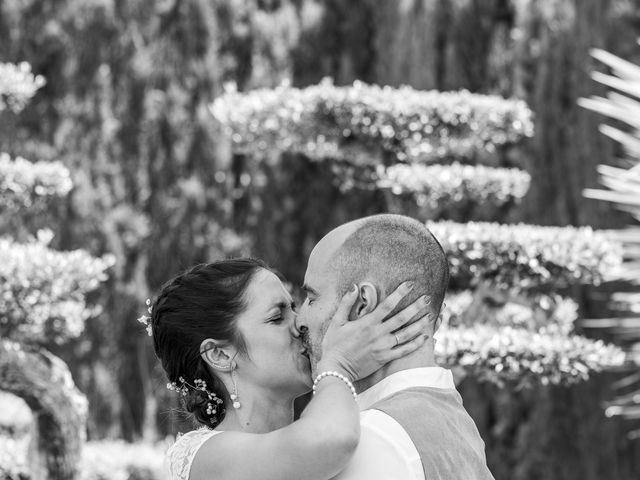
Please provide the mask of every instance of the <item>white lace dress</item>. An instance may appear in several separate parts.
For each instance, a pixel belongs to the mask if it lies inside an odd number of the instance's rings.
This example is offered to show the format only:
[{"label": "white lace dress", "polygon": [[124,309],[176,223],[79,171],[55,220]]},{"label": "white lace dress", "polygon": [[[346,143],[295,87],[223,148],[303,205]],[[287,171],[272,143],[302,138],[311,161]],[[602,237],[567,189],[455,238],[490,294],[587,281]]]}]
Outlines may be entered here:
[{"label": "white lace dress", "polygon": [[165,458],[165,465],[170,474],[170,480],[188,480],[190,474],[191,466],[197,452],[204,442],[213,436],[222,432],[203,427],[178,436],[175,442],[167,451]]}]

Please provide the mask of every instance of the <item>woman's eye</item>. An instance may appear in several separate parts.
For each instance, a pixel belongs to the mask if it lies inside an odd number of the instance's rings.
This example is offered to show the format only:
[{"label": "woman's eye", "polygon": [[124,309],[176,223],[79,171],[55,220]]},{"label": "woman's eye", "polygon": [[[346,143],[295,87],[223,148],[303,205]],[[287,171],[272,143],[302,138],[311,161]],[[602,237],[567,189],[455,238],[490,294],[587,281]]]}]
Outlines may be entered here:
[{"label": "woman's eye", "polygon": [[278,316],[280,317],[272,318],[270,321],[269,319],[269,323],[278,323],[282,322],[283,318],[282,316]]}]

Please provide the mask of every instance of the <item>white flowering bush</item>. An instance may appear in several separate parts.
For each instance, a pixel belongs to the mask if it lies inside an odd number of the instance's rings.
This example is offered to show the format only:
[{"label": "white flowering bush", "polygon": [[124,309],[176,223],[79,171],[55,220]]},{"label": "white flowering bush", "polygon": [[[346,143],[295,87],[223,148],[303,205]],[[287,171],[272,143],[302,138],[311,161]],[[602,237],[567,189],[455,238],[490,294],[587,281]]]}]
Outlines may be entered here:
[{"label": "white flowering bush", "polygon": [[169,447],[169,443],[149,444],[138,443],[133,444],[122,441],[94,441],[86,444],[83,450],[78,476],[78,480],[168,480],[168,475],[163,468],[165,451]]},{"label": "white flowering bush", "polygon": [[29,471],[29,463],[27,457],[28,441],[28,437],[15,438],[12,436],[6,436],[0,435],[0,479],[5,480],[23,480]]},{"label": "white flowering bush", "polygon": [[552,332],[563,335],[572,333],[574,329],[574,323],[578,316],[578,305],[573,299],[554,294],[523,295],[513,292],[496,289],[488,289],[483,286],[474,290],[466,290],[447,293],[442,311],[442,324],[447,328],[468,327],[480,324],[488,325],[498,328],[509,326],[534,331]]},{"label": "white flowering bush", "polygon": [[11,158],[7,153],[0,153],[0,211],[7,209],[13,210],[24,207],[30,209],[46,207],[46,202],[52,197],[64,197],[69,193],[73,186],[69,170],[60,162],[47,162],[43,161],[31,162],[21,157]]},{"label": "white flowering bush", "polygon": [[[102,441],[89,441],[83,446],[76,477],[79,480],[169,480],[169,476],[164,469],[164,453],[169,446],[168,442],[155,444],[145,443],[131,443],[115,440],[104,440]],[[0,436],[0,480],[20,480],[29,474],[29,463],[27,457],[27,450],[29,437],[13,438]]]},{"label": "white flowering bush", "polygon": [[448,221],[427,222],[427,226],[441,243],[449,259],[451,275],[460,289],[475,285],[479,280],[489,279],[502,288],[532,289],[547,286],[559,288],[575,284],[596,284],[616,276],[622,263],[623,247],[606,234],[587,227],[548,227],[520,224],[515,225],[480,222],[459,223]]},{"label": "white flowering bush", "polygon": [[45,83],[44,77],[38,75],[34,75],[31,70],[31,66],[26,62],[19,63],[21,64],[0,63],[0,112],[7,109],[17,113],[22,110],[35,94],[38,89],[42,87]]},{"label": "white flowering bush", "polygon": [[50,249],[44,240],[35,240],[26,244],[17,243],[8,238],[0,238],[0,327],[0,336],[28,343],[37,343],[51,340],[60,343],[67,339],[76,337],[82,333],[85,320],[96,312],[86,304],[86,294],[97,288],[107,277],[106,271],[114,262],[112,255],[96,259],[83,250],[62,252]]},{"label": "white flowering bush", "polygon": [[442,364],[462,366],[471,374],[482,380],[503,384],[508,381],[519,387],[528,386],[536,383],[549,384],[569,384],[588,379],[590,373],[600,371],[607,367],[618,366],[624,362],[625,354],[619,347],[576,335],[566,335],[555,332],[535,331],[509,326],[498,327],[491,325],[479,324],[471,327],[449,328],[443,327],[436,334],[436,355]]},{"label": "white flowering bush", "polygon": [[410,164],[396,164],[381,170],[377,184],[380,189],[389,189],[394,195],[412,195],[419,206],[428,206],[431,210],[463,202],[478,204],[488,203],[497,206],[522,199],[529,188],[531,177],[526,171],[513,168],[496,168],[479,165],[465,165],[454,161],[451,165],[434,164],[430,165],[416,163]]},{"label": "white flowering bush", "polygon": [[357,162],[371,163],[381,151],[391,152],[400,161],[432,161],[446,158],[486,156],[504,145],[514,144],[533,134],[532,114],[526,104],[519,100],[510,100],[497,96],[473,94],[467,91],[452,92],[422,91],[406,86],[398,88],[384,87],[356,82],[352,86],[336,87],[329,80],[300,90],[286,84],[274,89],[260,89],[242,93],[231,90],[214,101],[211,107],[212,114],[227,129],[236,151],[261,154],[269,150],[284,151],[299,151],[313,158],[345,158],[350,155]]},{"label": "white flowering bush", "polygon": [[[529,225],[501,225],[486,223],[457,224],[452,222],[429,222],[428,226],[445,248],[451,264],[452,283],[466,284],[473,289],[448,293],[442,313],[442,325],[437,334],[436,353],[441,363],[453,367],[462,367],[470,374],[484,381],[525,387],[535,384],[570,384],[587,379],[591,373],[623,364],[627,355],[618,347],[574,334],[574,323],[578,316],[578,304],[553,292],[556,288],[577,283],[597,282],[615,273],[622,261],[621,246],[602,233],[583,228],[534,227]],[[552,292],[543,292],[548,285]]]},{"label": "white flowering bush", "polygon": [[230,90],[214,102],[210,109],[229,134],[234,151],[267,159],[285,151],[299,152],[314,160],[327,159],[342,191],[354,188],[384,190],[386,203],[395,211],[418,211],[421,218],[433,219],[426,224],[441,242],[450,262],[451,286],[459,291],[447,297],[436,350],[441,361],[450,366],[461,366],[483,380],[525,386],[536,382],[566,384],[586,379],[589,373],[625,361],[621,350],[574,334],[574,323],[578,316],[578,303],[556,291],[577,284],[596,284],[619,276],[623,254],[620,242],[587,227],[567,228],[475,222],[432,221],[436,218],[479,214],[489,219],[520,201],[529,189],[531,178],[527,172],[512,166],[517,163],[503,155],[505,149],[533,135],[532,113],[524,102],[495,96],[458,92],[419,91],[410,87],[392,88],[358,83],[340,88],[328,81],[299,90],[288,85],[242,93]]},{"label": "white flowering bush", "polygon": [[[39,461],[31,461],[29,467],[43,466],[47,472],[26,472],[25,465],[10,459],[19,457],[13,454],[9,460],[0,456],[0,475],[4,478],[22,478],[26,475],[51,478],[74,478],[82,444],[86,437],[86,399],[76,388],[66,364],[41,345],[52,342],[61,343],[82,333],[85,320],[97,312],[87,301],[86,295],[107,279],[106,271],[114,262],[112,255],[94,259],[85,250],[57,251],[47,247],[54,234],[50,231],[39,230],[34,240],[29,223],[34,213],[46,213],[52,199],[65,197],[73,186],[68,169],[58,162],[30,162],[20,157],[12,160],[8,154],[0,154],[0,224],[13,238],[0,236],[0,389],[25,399],[37,413],[34,423],[37,430],[33,454],[42,457]],[[18,65],[0,64],[0,116],[7,110],[18,113],[44,83],[44,79],[33,75],[28,63]],[[26,243],[19,243],[15,240],[26,235],[31,239]]]}]

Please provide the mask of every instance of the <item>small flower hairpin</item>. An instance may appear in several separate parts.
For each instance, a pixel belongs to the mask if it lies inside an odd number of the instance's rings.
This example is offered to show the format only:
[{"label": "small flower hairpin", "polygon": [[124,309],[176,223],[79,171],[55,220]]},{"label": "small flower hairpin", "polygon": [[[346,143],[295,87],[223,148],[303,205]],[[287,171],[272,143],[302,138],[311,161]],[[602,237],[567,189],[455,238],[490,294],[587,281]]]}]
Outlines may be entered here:
[{"label": "small flower hairpin", "polygon": [[[143,315],[137,319],[138,321],[146,326],[147,335],[152,336],[152,330],[151,317],[146,315]],[[151,300],[147,299],[146,301],[147,309],[150,316],[152,313]]]},{"label": "small flower hairpin", "polygon": [[217,420],[216,416],[223,407],[224,402],[217,394],[208,390],[206,382],[200,378],[194,379],[193,384],[192,384],[185,380],[183,376],[178,377],[179,383],[173,382],[167,383],[167,389],[174,391],[183,396],[187,396],[189,389],[202,391],[207,397],[207,406],[206,413],[211,417],[210,421],[212,424],[216,424]]},{"label": "small flower hairpin", "polygon": [[179,385],[175,382],[171,382],[166,385],[167,389],[174,391],[182,395],[182,396],[186,396],[188,393],[188,387],[186,382],[182,376],[180,376],[179,379],[180,385]]}]

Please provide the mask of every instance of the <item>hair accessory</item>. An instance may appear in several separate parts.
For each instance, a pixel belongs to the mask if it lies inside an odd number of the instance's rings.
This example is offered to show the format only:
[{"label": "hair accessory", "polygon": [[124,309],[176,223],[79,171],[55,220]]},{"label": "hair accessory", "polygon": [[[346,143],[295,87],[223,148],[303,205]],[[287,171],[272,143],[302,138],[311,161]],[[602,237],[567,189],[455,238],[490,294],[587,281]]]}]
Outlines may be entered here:
[{"label": "hair accessory", "polygon": [[218,412],[219,406],[223,404],[223,400],[214,393],[208,390],[206,382],[201,379],[194,379],[193,384],[186,381],[181,375],[178,379],[179,383],[173,382],[167,383],[167,389],[175,391],[183,396],[188,394],[189,389],[196,391],[201,391],[206,394],[208,399],[206,413],[213,418],[210,419],[211,423],[216,423],[216,419],[215,417]]},{"label": "hair accessory", "polygon": [[144,315],[143,315],[137,319],[138,321],[146,326],[146,329],[148,336],[152,336],[152,330],[151,317]]},{"label": "hair accessory", "polygon": [[347,385],[351,392],[354,398],[357,399],[357,394],[355,389],[351,381],[346,377],[338,372],[334,371],[324,371],[316,376],[315,381],[314,379],[312,390],[314,395],[316,394],[317,386],[320,381],[321,380],[326,377],[332,376],[337,378],[343,381]]},{"label": "hair accessory", "polygon": [[[139,322],[145,325],[148,336],[152,336],[152,330],[151,317],[146,315],[142,315],[136,320]],[[151,300],[147,299],[146,301],[147,309],[150,316],[152,313]]]}]

